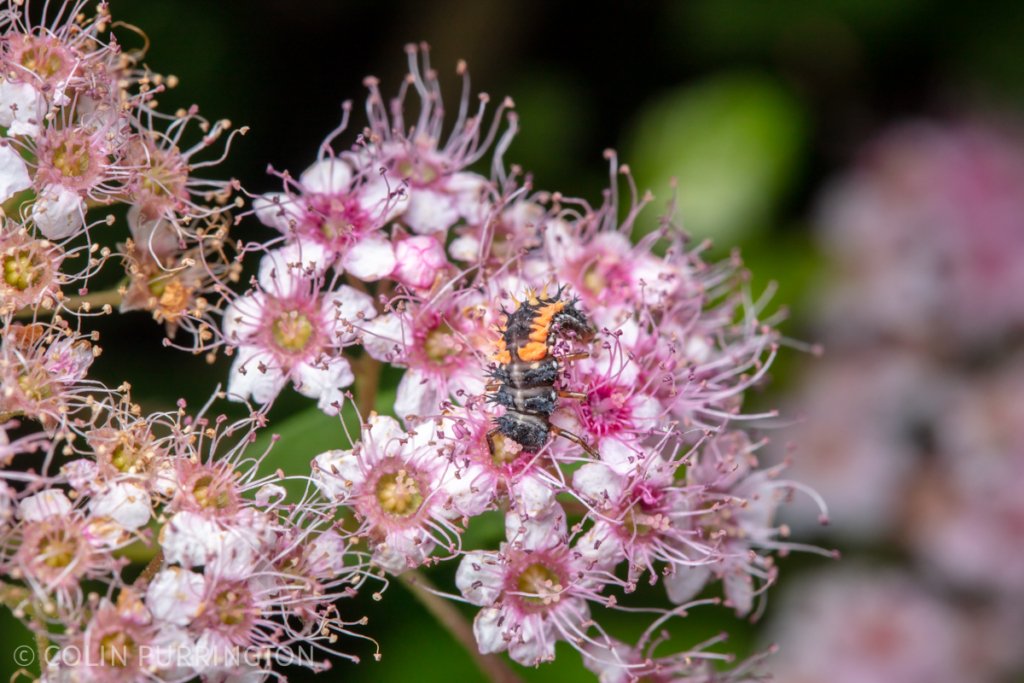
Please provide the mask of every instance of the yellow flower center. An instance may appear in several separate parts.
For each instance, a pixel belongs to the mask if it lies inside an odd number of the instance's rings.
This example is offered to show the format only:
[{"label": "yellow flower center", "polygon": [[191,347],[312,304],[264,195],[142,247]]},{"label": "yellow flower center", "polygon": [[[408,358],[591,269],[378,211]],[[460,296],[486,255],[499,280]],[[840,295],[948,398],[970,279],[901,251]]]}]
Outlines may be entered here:
[{"label": "yellow flower center", "polygon": [[21,65],[27,69],[45,78],[52,77],[61,71],[64,66],[64,61],[60,55],[56,52],[48,50],[45,45],[35,45],[25,50],[21,57]]},{"label": "yellow flower center", "polygon": [[427,185],[435,181],[439,175],[438,171],[430,164],[421,160],[415,160],[407,158],[400,161],[397,165],[397,171],[400,177],[417,184]]},{"label": "yellow flower center", "polygon": [[22,249],[4,255],[2,262],[4,282],[8,285],[18,290],[23,291],[39,283],[41,276],[41,268],[37,256],[30,249]]},{"label": "yellow flower center", "polygon": [[72,562],[76,554],[77,543],[62,530],[56,530],[53,534],[41,540],[38,547],[39,557],[46,566],[53,569],[62,569],[68,567]]},{"label": "yellow flower center", "polygon": [[30,371],[18,377],[18,385],[25,397],[33,401],[41,401],[52,397],[53,393],[45,370],[37,369],[34,372]]},{"label": "yellow flower center", "polygon": [[493,464],[497,466],[507,465],[515,461],[522,451],[522,446],[500,433],[496,433],[489,437],[490,450]]},{"label": "yellow flower center", "polygon": [[84,143],[71,141],[64,141],[53,151],[52,164],[65,178],[80,178],[86,174],[90,166],[90,155],[88,146]]},{"label": "yellow flower center", "polygon": [[554,571],[543,563],[537,562],[526,567],[519,576],[517,583],[518,590],[522,593],[521,599],[530,603],[538,605],[550,605],[559,601],[563,587],[560,583],[560,578]]},{"label": "yellow flower center", "polygon": [[273,322],[271,330],[274,343],[281,349],[287,352],[294,353],[300,352],[307,346],[314,332],[314,325],[307,316],[297,311],[291,311],[281,315]]},{"label": "yellow flower center", "polygon": [[232,499],[227,488],[219,483],[211,473],[197,478],[192,488],[193,497],[200,506],[204,508],[221,510],[229,508],[232,503]]},{"label": "yellow flower center", "polygon": [[225,590],[218,594],[214,600],[219,618],[221,624],[225,626],[238,626],[246,623],[247,613],[247,609],[245,605],[248,601],[249,596],[241,593],[239,590],[233,588]]},{"label": "yellow flower center", "polygon": [[376,495],[381,508],[384,512],[394,517],[408,517],[416,513],[420,508],[423,502],[423,497],[416,480],[403,469],[397,472],[382,475],[376,484]]},{"label": "yellow flower center", "polygon": [[598,263],[591,263],[585,270],[582,278],[584,286],[594,295],[599,295],[607,288],[608,284],[607,280],[601,271]]},{"label": "yellow flower center", "polygon": [[442,323],[428,334],[424,340],[423,347],[428,358],[439,365],[448,359],[462,352],[463,346],[452,333],[451,328],[446,323]]},{"label": "yellow flower center", "polygon": [[137,453],[133,450],[123,443],[119,443],[112,451],[110,457],[111,464],[120,472],[128,472],[137,460]]},{"label": "yellow flower center", "polygon": [[119,631],[107,635],[101,638],[99,646],[99,658],[103,665],[110,667],[125,667],[135,660],[136,644],[133,638],[124,631]]}]

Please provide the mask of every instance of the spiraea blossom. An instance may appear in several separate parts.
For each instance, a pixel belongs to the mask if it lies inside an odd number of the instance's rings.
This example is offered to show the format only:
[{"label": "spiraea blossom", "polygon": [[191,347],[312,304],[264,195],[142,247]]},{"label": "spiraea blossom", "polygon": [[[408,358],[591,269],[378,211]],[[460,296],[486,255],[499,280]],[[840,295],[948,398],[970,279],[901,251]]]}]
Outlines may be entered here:
[{"label": "spiraea blossom", "polygon": [[251,397],[259,403],[271,402],[289,379],[300,393],[318,399],[319,408],[329,413],[339,411],[342,399],[341,389],[353,383],[353,376],[349,362],[339,351],[354,342],[358,324],[377,315],[372,300],[367,294],[347,285],[341,285],[334,289],[325,281],[321,263],[305,254],[299,244],[270,252],[261,259],[256,291],[233,300],[224,312],[224,334],[229,343],[238,347],[228,388],[230,396],[243,400]]},{"label": "spiraea blossom", "polygon": [[[775,511],[804,488],[756,462],[758,443],[742,432],[743,422],[775,414],[743,415],[743,393],[763,379],[781,341],[759,301],[746,292],[738,259],[711,266],[671,222],[633,244],[637,215],[652,199],[637,192],[626,169],[610,154],[612,185],[600,206],[532,190],[505,171],[502,159],[516,125],[514,117],[500,135],[501,107],[485,133],[464,92],[450,135],[442,133],[440,93],[424,52],[410,47],[411,74],[396,99],[384,107],[377,80],[369,80],[368,129],[349,151],[333,152],[341,131],[332,131],[314,164],[294,181],[282,171],[286,191],[257,197],[256,214],[279,231],[293,254],[292,268],[310,286],[344,274],[375,295],[365,314],[348,320],[349,341],[365,352],[358,373],[380,364],[404,369],[393,403],[375,408],[394,411],[403,422],[370,413],[352,447],[326,452],[314,459],[312,476],[326,495],[353,508],[352,530],[364,541],[377,570],[391,574],[459,558],[457,587],[463,598],[480,607],[473,628],[481,653],[508,651],[514,661],[531,665],[550,660],[560,639],[593,660],[593,644],[611,642],[589,608],[631,609],[638,582],[665,583],[665,604],[643,607],[660,623],[680,618],[707,585],[724,584],[726,606],[747,615],[778,573],[775,556],[806,547],[788,540],[788,529],[774,521]],[[461,550],[464,525],[491,511],[506,515],[507,539],[494,549]],[[362,254],[372,242],[379,271],[361,277],[345,254]],[[465,169],[495,143],[490,179]],[[622,176],[630,184],[629,207],[622,213],[617,185]],[[236,319],[226,319],[224,330],[242,354],[250,353],[234,334]],[[420,111],[410,115],[410,93],[420,96]],[[558,312],[575,311],[572,326]],[[375,407],[357,394],[354,400],[366,409]]]},{"label": "spiraea blossom", "polygon": [[[775,557],[803,547],[774,519],[777,507],[805,489],[754,457],[764,440],[746,431],[766,415],[745,412],[744,393],[763,380],[782,340],[762,300],[751,296],[739,258],[711,265],[668,215],[656,230],[638,238],[637,217],[654,199],[639,193],[628,170],[609,152],[610,186],[597,204],[538,189],[506,156],[519,124],[511,101],[472,95],[465,64],[455,67],[464,87],[450,118],[425,45],[408,47],[409,73],[393,99],[370,77],[363,124],[347,148],[342,141],[354,112],[349,104],[305,171],[271,170],[274,187],[258,192],[206,174],[231,147],[230,122],[206,120],[195,105],[167,115],[155,96],[177,83],[147,69],[141,52],[124,49],[104,3],[92,14],[81,0],[68,0],[37,12],[7,4],[0,19],[0,196],[6,213],[0,230],[0,575],[3,603],[34,632],[47,657],[38,674],[51,681],[262,681],[294,663],[321,672],[349,653],[367,620],[342,614],[367,582],[384,587],[395,576],[423,588],[418,569],[448,563],[455,583],[432,591],[477,607],[467,645],[485,658],[500,653],[531,667],[552,660],[565,642],[603,679],[746,680],[761,665],[758,657],[725,673],[719,636],[687,649],[663,636],[695,607],[755,615],[779,570]],[[147,310],[166,332],[165,345],[231,359],[230,369],[203,406],[158,410],[137,403],[127,382],[111,388],[89,376],[102,345],[91,319],[116,311]],[[304,471],[290,476],[268,464],[275,400],[288,386],[340,421],[336,447],[323,453],[288,452]],[[603,624],[611,610],[646,621],[637,642],[623,642]],[[239,240],[233,224],[246,220],[276,229],[266,242]],[[130,237],[118,244],[108,228],[122,217]],[[504,537],[486,536],[488,521],[504,520]],[[91,291],[92,282],[117,280],[110,290]],[[106,277],[120,263],[124,277]]]}]

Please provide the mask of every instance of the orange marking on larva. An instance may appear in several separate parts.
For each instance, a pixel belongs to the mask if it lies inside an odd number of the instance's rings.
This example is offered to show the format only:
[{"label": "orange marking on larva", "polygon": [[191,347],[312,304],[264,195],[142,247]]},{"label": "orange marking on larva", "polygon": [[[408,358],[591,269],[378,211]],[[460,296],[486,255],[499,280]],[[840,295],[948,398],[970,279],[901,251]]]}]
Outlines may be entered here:
[{"label": "orange marking on larva", "polygon": [[511,360],[510,354],[506,347],[504,339],[500,338],[495,343],[496,350],[492,357],[493,360],[500,364],[508,364]]},{"label": "orange marking on larva", "polygon": [[546,343],[549,333],[551,323],[555,314],[556,314],[564,309],[565,303],[560,301],[546,305],[538,311],[531,325],[531,331],[528,338],[534,342]]},{"label": "orange marking on larva", "polygon": [[532,341],[516,350],[520,360],[529,362],[542,360],[547,356],[548,350],[546,343]]}]

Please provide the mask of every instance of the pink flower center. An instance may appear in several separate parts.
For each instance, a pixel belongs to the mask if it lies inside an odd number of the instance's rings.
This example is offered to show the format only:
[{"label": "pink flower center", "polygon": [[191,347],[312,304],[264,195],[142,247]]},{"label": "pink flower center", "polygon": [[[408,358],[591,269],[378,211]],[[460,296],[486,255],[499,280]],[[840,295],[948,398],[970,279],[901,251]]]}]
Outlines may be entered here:
[{"label": "pink flower center", "polygon": [[604,383],[591,388],[589,401],[579,403],[580,417],[588,432],[600,436],[617,433],[633,427],[632,411],[629,405],[629,395],[623,388],[609,383]]},{"label": "pink flower center", "polygon": [[341,246],[350,235],[359,233],[371,222],[356,198],[349,196],[323,195],[308,195],[308,212],[304,224],[305,232],[318,241],[331,246]]},{"label": "pink flower center", "polygon": [[635,488],[632,494],[632,503],[623,516],[623,527],[629,536],[644,537],[657,533],[668,531],[670,524],[670,519],[658,511],[662,496],[662,492],[646,484],[641,484]]},{"label": "pink flower center", "polygon": [[407,157],[398,160],[395,164],[395,170],[399,177],[413,185],[418,186],[427,186],[435,182],[441,175],[439,169],[432,164],[421,158],[415,158]]},{"label": "pink flower center", "polygon": [[73,61],[72,57],[58,39],[47,36],[16,35],[10,37],[11,60],[25,69],[35,74],[45,81],[57,81],[70,74]]},{"label": "pink flower center", "polygon": [[422,346],[428,360],[435,365],[444,366],[449,364],[464,352],[464,346],[454,334],[451,328],[447,323],[441,322],[438,326],[428,332],[423,339]]},{"label": "pink flower center", "polygon": [[92,187],[100,178],[107,157],[94,143],[92,131],[84,128],[68,128],[57,130],[49,135],[39,148],[40,171],[46,181],[76,190],[86,190]]}]

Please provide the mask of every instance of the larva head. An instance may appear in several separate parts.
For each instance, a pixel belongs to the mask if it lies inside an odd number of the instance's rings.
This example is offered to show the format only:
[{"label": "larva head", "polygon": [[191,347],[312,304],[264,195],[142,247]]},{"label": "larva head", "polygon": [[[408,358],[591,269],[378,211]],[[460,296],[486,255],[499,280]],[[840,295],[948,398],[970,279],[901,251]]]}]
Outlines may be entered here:
[{"label": "larva head", "polygon": [[577,306],[578,300],[574,300],[568,303],[557,313],[552,317],[551,332],[556,335],[564,335],[566,331],[572,333],[578,341],[587,342],[593,338],[596,331],[587,317]]}]

